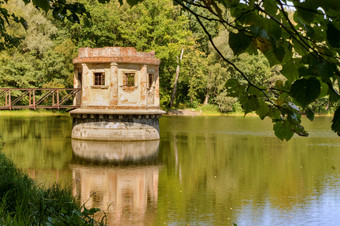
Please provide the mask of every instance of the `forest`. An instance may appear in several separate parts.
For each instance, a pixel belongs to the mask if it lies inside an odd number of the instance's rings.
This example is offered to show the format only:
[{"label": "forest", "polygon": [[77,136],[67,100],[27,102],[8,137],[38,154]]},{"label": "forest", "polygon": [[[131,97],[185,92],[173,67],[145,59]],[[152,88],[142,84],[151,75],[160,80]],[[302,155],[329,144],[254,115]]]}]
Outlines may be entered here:
[{"label": "forest", "polygon": [[[170,0],[146,0],[133,6],[115,1],[103,4],[93,0],[89,1],[79,0],[89,14],[77,17],[77,24],[69,20],[56,20],[50,11],[46,12],[39,10],[31,4],[26,4],[21,0],[11,0],[5,6],[9,13],[13,13],[27,22],[27,29],[19,23],[9,22],[6,26],[7,32],[15,37],[19,43],[11,48],[4,48],[0,53],[0,87],[21,88],[64,88],[73,86],[73,67],[72,60],[77,54],[77,49],[81,47],[100,47],[111,46],[134,47],[139,51],[155,51],[157,58],[161,59],[160,82],[161,108],[165,109],[176,108],[196,108],[204,104],[221,112],[242,112],[238,99],[227,95],[226,83],[229,78],[236,78],[242,83],[247,83],[238,72],[226,62],[222,60],[211,45],[207,36],[192,14]],[[260,86],[273,87],[279,82],[283,82],[287,79],[281,74],[281,66],[276,65],[271,66],[265,56],[259,50],[256,54],[243,53],[235,56],[228,44],[229,38],[229,31],[217,21],[207,21],[204,25],[210,32],[215,43],[225,56],[242,70],[253,83]],[[327,98],[325,97],[312,104],[313,110],[318,113],[324,113],[335,110],[327,107]],[[206,13],[199,8],[194,8],[197,12]]]}]

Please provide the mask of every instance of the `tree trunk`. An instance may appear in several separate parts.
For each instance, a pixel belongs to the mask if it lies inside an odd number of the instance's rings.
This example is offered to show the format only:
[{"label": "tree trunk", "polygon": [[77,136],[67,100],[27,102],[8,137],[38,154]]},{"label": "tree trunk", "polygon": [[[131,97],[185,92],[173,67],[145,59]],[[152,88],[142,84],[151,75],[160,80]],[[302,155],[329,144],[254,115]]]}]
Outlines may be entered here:
[{"label": "tree trunk", "polygon": [[205,97],[205,99],[203,105],[207,105],[209,102],[209,100],[210,96],[208,92],[207,93]]},{"label": "tree trunk", "polygon": [[210,93],[211,89],[210,91],[210,86],[209,84],[211,83],[211,79],[212,75],[211,71],[209,71],[209,75],[207,83],[207,91],[203,105],[207,105],[209,103]]},{"label": "tree trunk", "polygon": [[181,53],[178,64],[176,70],[176,77],[175,77],[173,90],[170,102],[170,107],[174,106],[173,105],[173,104],[175,97],[177,86],[178,79],[179,75],[180,65],[183,55],[184,50],[182,47]]}]

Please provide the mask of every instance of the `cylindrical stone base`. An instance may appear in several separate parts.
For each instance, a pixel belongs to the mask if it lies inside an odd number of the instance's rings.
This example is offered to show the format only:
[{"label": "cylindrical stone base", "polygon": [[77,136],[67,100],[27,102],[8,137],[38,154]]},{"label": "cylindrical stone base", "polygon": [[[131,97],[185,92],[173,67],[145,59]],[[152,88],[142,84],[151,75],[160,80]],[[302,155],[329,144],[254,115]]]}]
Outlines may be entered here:
[{"label": "cylindrical stone base", "polygon": [[159,130],[159,118],[160,114],[156,114],[152,112],[144,112],[144,114],[137,114],[137,112],[131,112],[129,115],[126,111],[120,114],[116,111],[115,114],[110,114],[106,112],[106,114],[83,112],[76,113],[74,111],[70,113],[73,118],[72,138],[81,140],[124,141],[135,141],[156,140],[160,139]]},{"label": "cylindrical stone base", "polygon": [[80,159],[89,161],[108,162],[117,162],[121,163],[128,162],[134,162],[147,161],[152,159],[156,157],[158,153],[159,144],[159,140],[149,141],[126,141],[122,142],[110,141],[92,141],[72,139],[72,145],[73,153],[75,157]]}]

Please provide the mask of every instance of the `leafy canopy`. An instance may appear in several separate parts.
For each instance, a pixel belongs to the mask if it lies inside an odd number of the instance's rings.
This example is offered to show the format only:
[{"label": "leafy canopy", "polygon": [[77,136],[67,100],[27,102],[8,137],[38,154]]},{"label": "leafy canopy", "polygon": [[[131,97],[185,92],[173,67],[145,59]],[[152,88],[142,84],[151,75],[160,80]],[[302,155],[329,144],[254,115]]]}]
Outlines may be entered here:
[{"label": "leafy canopy", "polygon": [[[190,18],[194,17],[218,54],[234,73],[234,77],[227,82],[225,88],[228,95],[238,99],[245,113],[256,112],[261,119],[268,117],[272,119],[274,132],[281,140],[289,140],[295,133],[302,136],[308,135],[301,124],[301,115],[305,113],[309,119],[313,120],[314,113],[311,106],[315,101],[328,97],[329,105],[337,105],[339,100],[340,76],[339,67],[340,35],[340,6],[337,0],[298,0],[292,1],[280,0],[175,0],[175,2],[190,13]],[[271,67],[279,65],[280,71],[286,78],[275,81],[275,85],[261,84],[260,74],[254,77],[242,64],[231,60],[229,55],[221,49],[228,44],[236,57],[241,56],[245,53],[252,55],[258,55],[260,51],[268,61]],[[33,0],[32,4],[46,12],[51,11],[54,18],[60,20],[68,20],[74,22],[80,22],[80,16],[90,17],[83,4],[64,0]],[[26,20],[10,13],[3,7],[7,0],[0,0],[0,49],[17,44],[21,38],[7,32],[6,27],[11,21],[27,26]],[[216,24],[225,28],[229,37],[225,39],[226,45],[215,43],[216,29]],[[340,135],[340,109],[338,106],[333,117],[332,130]],[[142,35],[142,40],[128,40],[143,49],[147,49],[146,42],[157,43],[157,39],[151,39]],[[140,34],[149,29],[144,23],[135,28]],[[144,8],[140,8],[142,20],[150,20],[145,14]],[[143,0],[128,0],[127,4],[136,5]],[[201,85],[202,89],[211,90],[209,86],[205,87]],[[206,44],[202,51],[207,51],[208,47]],[[101,3],[109,2],[105,0],[97,0]],[[22,0],[27,4],[31,0]],[[188,40],[183,39],[182,44]],[[204,37],[199,39],[204,42]],[[119,1],[121,5],[124,1]]]},{"label": "leafy canopy", "polygon": [[[239,79],[231,79],[226,84],[226,88],[230,96],[237,97],[246,113],[255,111],[261,118],[270,117],[273,122],[273,127],[276,136],[282,140],[289,140],[295,133],[302,136],[308,135],[301,124],[301,115],[305,113],[309,119],[313,120],[314,113],[310,107],[312,103],[325,96],[329,96],[329,105],[336,105],[339,99],[340,73],[339,69],[340,39],[340,6],[337,0],[297,0],[293,1],[281,0],[221,0],[217,1],[205,0],[174,0],[180,5],[194,15],[211,41],[212,45],[225,62],[229,63],[240,76],[245,80],[246,84],[239,83]],[[217,22],[225,27],[229,32],[229,45],[236,56],[243,53],[256,54],[258,50],[263,53],[271,66],[280,65],[281,72],[286,78],[275,82],[275,87],[258,84],[252,81],[242,67],[236,64],[223,54],[215,44],[211,34],[205,27],[205,21]],[[340,109],[338,106],[333,119],[332,130],[340,135]],[[205,14],[199,13],[194,8],[205,10]]]}]

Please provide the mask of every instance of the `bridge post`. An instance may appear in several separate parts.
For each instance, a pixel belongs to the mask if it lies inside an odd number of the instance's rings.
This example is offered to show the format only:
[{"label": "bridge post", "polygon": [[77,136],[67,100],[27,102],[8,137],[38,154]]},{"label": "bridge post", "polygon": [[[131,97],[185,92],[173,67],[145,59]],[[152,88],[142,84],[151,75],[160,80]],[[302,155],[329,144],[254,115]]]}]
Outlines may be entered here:
[{"label": "bridge post", "polygon": [[10,110],[12,110],[11,97],[11,91],[9,89],[9,106]]},{"label": "bridge post", "polygon": [[29,106],[32,106],[31,95],[31,88],[29,91]]},{"label": "bridge post", "polygon": [[33,90],[33,107],[35,111],[36,109],[35,96],[35,90]]},{"label": "bridge post", "polygon": [[60,108],[59,95],[59,89],[57,89],[57,103],[58,111]]}]

